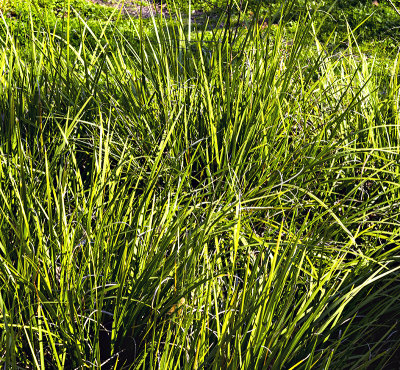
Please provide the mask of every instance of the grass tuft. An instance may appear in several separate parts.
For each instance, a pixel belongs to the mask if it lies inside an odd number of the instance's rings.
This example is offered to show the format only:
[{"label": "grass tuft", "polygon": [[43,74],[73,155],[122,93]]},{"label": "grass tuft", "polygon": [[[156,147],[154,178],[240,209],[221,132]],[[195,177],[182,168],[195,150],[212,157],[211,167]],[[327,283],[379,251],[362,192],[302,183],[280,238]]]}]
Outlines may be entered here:
[{"label": "grass tuft", "polygon": [[130,37],[118,27],[118,15],[112,12],[96,31],[72,6],[62,24],[63,34],[45,22],[37,24],[31,11],[24,43],[14,35],[15,28],[3,18],[0,51],[0,315],[0,363],[6,367],[59,368],[261,368],[389,368],[398,362],[400,338],[396,329],[399,321],[399,138],[399,54],[385,65],[362,53],[352,30],[348,29],[346,50],[334,48],[320,40],[315,12],[302,15],[293,32],[287,32],[285,20],[292,8],[283,6],[278,25],[252,21],[247,28],[232,26],[230,18],[220,17],[221,25],[207,34],[181,16],[174,19],[152,17],[152,33],[139,21],[129,19]]}]

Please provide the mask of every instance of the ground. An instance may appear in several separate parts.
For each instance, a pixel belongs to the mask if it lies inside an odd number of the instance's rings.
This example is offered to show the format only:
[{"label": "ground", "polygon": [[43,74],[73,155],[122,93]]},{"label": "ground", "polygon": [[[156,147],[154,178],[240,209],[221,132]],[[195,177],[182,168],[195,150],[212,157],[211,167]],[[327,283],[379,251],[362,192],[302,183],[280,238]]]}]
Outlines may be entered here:
[{"label": "ground", "polygon": [[[150,4],[150,2],[140,2],[136,0],[126,0],[122,2],[115,1],[111,0],[88,0],[93,3],[108,6],[122,8],[122,13],[134,16],[139,16],[141,11],[144,18],[149,18],[153,13],[158,13],[158,14],[162,12],[165,16],[169,13],[165,4],[154,3]],[[148,3],[148,5],[144,5],[144,3]]]},{"label": "ground", "polygon": [[[123,1],[115,0],[87,0],[95,4],[122,9],[122,13],[134,17],[139,17],[141,12],[144,19],[152,16],[152,14],[162,14],[165,16],[169,16],[168,6],[160,1],[136,0],[121,0]],[[198,9],[194,9],[191,13],[191,21],[200,27],[206,23],[212,28],[218,23],[219,14],[216,10],[208,12]]]}]

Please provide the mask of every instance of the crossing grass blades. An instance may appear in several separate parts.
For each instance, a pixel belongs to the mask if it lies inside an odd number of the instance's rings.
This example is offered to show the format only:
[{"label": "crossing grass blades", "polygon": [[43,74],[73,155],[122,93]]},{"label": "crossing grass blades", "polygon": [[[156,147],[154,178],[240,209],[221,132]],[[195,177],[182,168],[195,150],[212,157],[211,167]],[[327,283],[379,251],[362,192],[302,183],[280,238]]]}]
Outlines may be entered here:
[{"label": "crossing grass blades", "polygon": [[[153,16],[151,33],[134,19],[127,20],[134,34],[129,39],[119,32],[117,21],[104,22],[101,33],[94,33],[71,7],[64,20],[65,32],[62,36],[45,25],[31,22],[25,46],[16,39],[8,21],[2,22],[0,96],[0,364],[9,368],[95,368],[220,369],[390,368],[399,362],[400,285],[399,280],[399,164],[400,142],[399,101],[399,54],[386,66],[361,53],[351,28],[347,34],[348,49],[338,50],[318,42],[319,21],[312,12],[305,12],[292,35],[285,30],[290,3],[282,9],[278,25],[257,22],[257,13],[247,28],[237,26],[223,15],[209,38],[181,15],[174,19]],[[80,20],[80,29],[69,27],[72,15]],[[77,45],[70,42],[72,32],[79,41]]]}]

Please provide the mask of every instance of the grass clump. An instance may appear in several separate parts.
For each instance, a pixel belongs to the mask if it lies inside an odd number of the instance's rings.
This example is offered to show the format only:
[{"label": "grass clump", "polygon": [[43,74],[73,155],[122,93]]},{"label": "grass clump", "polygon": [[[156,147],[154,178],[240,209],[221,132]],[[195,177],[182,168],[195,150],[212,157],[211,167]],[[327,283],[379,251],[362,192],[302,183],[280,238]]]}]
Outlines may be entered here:
[{"label": "grass clump", "polygon": [[31,27],[24,53],[4,22],[5,37],[1,40],[0,163],[0,362],[8,367],[199,368],[302,368],[389,367],[397,363],[400,341],[396,328],[399,317],[399,123],[399,54],[386,69],[361,53],[349,29],[348,49],[337,54],[319,41],[312,15],[299,20],[294,37],[289,39],[282,22],[262,28],[254,21],[247,30],[225,27],[206,40],[180,22],[174,28],[164,19],[152,18],[154,38],[148,37],[141,26],[132,21],[134,41],[126,38],[112,22],[106,22],[98,35],[80,17],[79,45],[70,44],[71,32],[67,18],[64,37],[53,30]]}]

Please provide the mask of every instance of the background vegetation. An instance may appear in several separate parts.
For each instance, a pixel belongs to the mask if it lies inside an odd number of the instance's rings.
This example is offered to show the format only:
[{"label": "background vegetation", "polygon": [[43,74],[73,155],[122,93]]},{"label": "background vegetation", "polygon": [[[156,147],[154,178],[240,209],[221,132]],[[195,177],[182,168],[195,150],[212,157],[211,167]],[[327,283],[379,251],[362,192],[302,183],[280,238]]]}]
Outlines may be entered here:
[{"label": "background vegetation", "polygon": [[[285,23],[286,28],[296,21],[301,15],[310,10],[317,11],[317,18],[325,19],[319,32],[320,39],[326,41],[333,33],[335,37],[335,43],[341,41],[348,31],[348,25],[354,31],[361,46],[367,53],[378,47],[382,56],[396,48],[400,38],[399,10],[400,4],[398,0],[385,0],[379,1],[359,0],[321,1],[298,0],[290,2],[290,9],[287,9]],[[52,29],[57,23],[60,27],[60,21],[66,14],[66,0],[12,0],[2,0],[0,7],[11,19],[27,22],[32,10],[34,20],[40,22],[43,18],[43,9],[47,10],[46,19],[51,25]],[[275,23],[280,18],[281,2],[275,0],[265,1],[241,1],[232,3],[232,18],[237,20],[238,14],[240,15],[241,24],[248,23],[259,5],[259,17]],[[178,0],[166,4],[172,13],[177,9],[187,13],[189,9],[203,12],[205,17],[201,17],[203,22],[207,16],[211,17],[210,23],[214,25],[219,16],[226,13],[229,0]],[[99,23],[105,21],[111,16],[113,8],[97,5],[88,0],[70,0],[69,4],[82,16],[94,31],[99,31]],[[129,29],[129,23],[119,18],[119,31],[127,33]],[[124,0],[127,5],[131,3],[146,6],[146,1],[132,0]],[[79,22],[75,23],[75,13],[71,12],[72,29],[79,26]],[[105,4],[113,5],[124,2],[119,2],[115,0],[103,0]],[[25,35],[25,30],[21,31],[21,35]],[[151,3],[161,3],[158,1],[151,1]],[[34,11],[39,8],[39,12]]]},{"label": "background vegetation", "polygon": [[25,6],[26,13],[14,6],[2,20],[0,42],[0,277],[0,364],[10,368],[230,368],[234,369],[393,368],[399,363],[400,345],[399,220],[399,65],[398,45],[388,47],[391,53],[380,57],[365,53],[356,37],[368,46],[361,29],[353,30],[350,24],[336,36],[326,31],[330,20],[309,7],[295,14],[297,2],[282,8],[279,23],[259,21],[261,7],[241,15],[243,24],[225,14],[204,32],[185,17],[143,19],[123,18],[115,12],[91,5],[101,15],[83,14],[86,4],[75,2],[76,7],[56,14],[53,7]]}]

